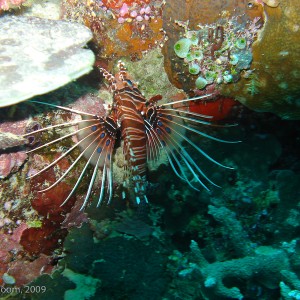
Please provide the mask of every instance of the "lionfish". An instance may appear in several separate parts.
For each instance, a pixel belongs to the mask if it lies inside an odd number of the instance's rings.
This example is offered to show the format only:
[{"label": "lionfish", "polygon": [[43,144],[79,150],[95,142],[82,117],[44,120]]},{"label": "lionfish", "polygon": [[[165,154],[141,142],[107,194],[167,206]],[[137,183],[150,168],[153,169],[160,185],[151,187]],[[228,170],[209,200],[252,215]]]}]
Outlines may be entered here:
[{"label": "lionfish", "polygon": [[[114,76],[105,69],[99,68],[108,82],[110,90],[113,94],[113,102],[111,108],[104,117],[68,108],[34,100],[30,102],[51,106],[69,112],[80,115],[83,120],[64,123],[38,129],[23,136],[27,136],[56,128],[62,128],[70,126],[78,126],[74,131],[28,151],[32,152],[61,141],[72,136],[76,135],[79,141],[44,168],[28,178],[32,178],[53,167],[77,147],[81,148],[81,153],[74,161],[61,177],[48,187],[38,192],[45,192],[58,184],[67,176],[83,156],[87,159],[79,177],[73,188],[61,205],[65,204],[73,194],[80,183],[89,165],[94,167],[90,182],[81,209],[82,211],[86,206],[96,179],[98,170],[102,170],[102,175],[99,199],[97,205],[99,207],[104,198],[110,204],[113,194],[112,161],[113,151],[119,137],[123,142],[123,152],[126,163],[126,173],[127,177],[123,184],[134,197],[137,204],[148,203],[146,192],[147,183],[146,178],[147,163],[158,160],[162,152],[164,152],[171,167],[177,176],[195,190],[199,191],[199,185],[209,191],[207,183],[218,186],[206,176],[188,152],[181,145],[182,140],[186,142],[207,159],[220,166],[229,169],[233,168],[224,165],[212,158],[190,139],[185,135],[186,130],[219,142],[233,143],[237,141],[227,141],[214,137],[196,129],[192,124],[213,125],[209,120],[210,116],[204,115],[173,107],[187,101],[191,101],[210,97],[208,95],[171,102],[161,105],[157,104],[163,97],[155,96],[148,100],[143,95],[127,71],[123,63],[119,60],[118,65],[119,72]],[[123,198],[127,195],[122,192]]]}]

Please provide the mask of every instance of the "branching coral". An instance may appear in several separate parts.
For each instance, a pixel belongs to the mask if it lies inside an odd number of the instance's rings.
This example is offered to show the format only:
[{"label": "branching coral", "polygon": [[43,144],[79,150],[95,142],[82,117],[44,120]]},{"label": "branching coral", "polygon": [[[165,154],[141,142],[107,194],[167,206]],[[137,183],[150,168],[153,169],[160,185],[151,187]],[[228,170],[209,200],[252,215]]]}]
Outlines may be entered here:
[{"label": "branching coral", "polygon": [[[169,257],[172,262],[173,267],[177,268],[178,275],[192,287],[195,282],[195,293],[205,299],[244,299],[246,293],[240,287],[242,281],[251,282],[254,280],[263,286],[269,289],[278,289],[280,284],[283,295],[294,295],[300,286],[298,278],[294,270],[298,264],[294,247],[291,254],[291,249],[287,247],[286,243],[280,247],[276,248],[268,246],[264,246],[256,247],[250,240],[245,233],[240,223],[236,218],[235,214],[225,207],[221,207],[209,206],[209,213],[219,222],[224,226],[224,235],[227,234],[234,248],[238,258],[223,261],[209,262],[204,255],[195,241],[191,241],[190,252],[186,257],[177,251],[173,256]],[[286,297],[283,299],[297,299],[290,297]]]},{"label": "branching coral", "polygon": [[224,229],[229,235],[231,243],[234,244],[236,253],[239,256],[246,256],[254,252],[254,246],[248,238],[242,227],[240,223],[236,218],[235,214],[227,208],[223,207],[217,207],[210,205],[209,208],[208,213],[212,215],[214,219],[221,223],[225,227]]},{"label": "branching coral", "polygon": [[284,251],[270,247],[259,247],[255,250],[255,254],[250,256],[246,256],[242,258],[230,260],[222,262],[217,262],[209,264],[202,256],[200,251],[195,242],[191,242],[191,250],[199,260],[196,262],[195,273],[201,278],[202,284],[202,293],[206,295],[206,297],[213,297],[215,296],[227,299],[243,299],[244,297],[239,288],[235,287],[228,287],[224,285],[224,281],[230,282],[232,284],[237,281],[255,279],[270,288],[276,288],[280,280],[280,271],[290,268],[288,257]]}]

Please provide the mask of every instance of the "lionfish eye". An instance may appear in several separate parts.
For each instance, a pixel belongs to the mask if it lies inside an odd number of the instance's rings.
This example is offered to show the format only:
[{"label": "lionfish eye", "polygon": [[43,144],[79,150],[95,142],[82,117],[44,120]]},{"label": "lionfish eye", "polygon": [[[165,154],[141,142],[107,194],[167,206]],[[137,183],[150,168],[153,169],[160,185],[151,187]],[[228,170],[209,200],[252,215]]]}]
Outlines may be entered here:
[{"label": "lionfish eye", "polygon": [[254,7],[254,4],[251,0],[250,3],[249,1],[247,5],[248,9],[250,9]]},{"label": "lionfish eye", "polygon": [[128,79],[125,79],[125,80],[128,84],[128,85],[132,87],[133,85],[132,81]]}]

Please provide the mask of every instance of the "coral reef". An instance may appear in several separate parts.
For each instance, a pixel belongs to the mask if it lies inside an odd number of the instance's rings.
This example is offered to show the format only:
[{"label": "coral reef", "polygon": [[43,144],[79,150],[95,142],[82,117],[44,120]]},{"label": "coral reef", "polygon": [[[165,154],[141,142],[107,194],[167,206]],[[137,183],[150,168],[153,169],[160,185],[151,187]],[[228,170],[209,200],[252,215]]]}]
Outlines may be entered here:
[{"label": "coral reef", "polygon": [[[20,237],[14,245],[17,251],[25,254],[21,261],[17,256],[12,259],[9,255],[12,249],[3,250],[10,259],[5,259],[0,276],[6,274],[15,278],[15,286],[29,283],[37,274],[33,272],[31,277],[22,277],[9,272],[11,265],[5,261],[12,261],[16,264],[35,264],[47,266],[46,262],[52,264],[60,254],[65,237],[72,226],[79,226],[88,219],[85,213],[79,211],[86,192],[86,178],[77,192],[70,200],[67,206],[59,207],[74,184],[74,178],[79,178],[80,166],[72,171],[72,176],[49,192],[39,193],[38,191],[54,182],[59,174],[66,170],[74,160],[76,153],[68,159],[63,159],[53,170],[48,170],[36,178],[29,181],[26,177],[36,173],[52,160],[58,157],[70,144],[77,141],[67,140],[55,150],[54,147],[43,149],[30,156],[29,161],[19,169],[11,169],[5,173],[1,181],[1,205],[6,208],[0,216],[1,231],[5,236],[9,237],[19,230],[20,224],[25,224]],[[6,113],[11,110],[7,108],[1,110],[1,130],[19,135],[28,134],[26,141],[27,150],[34,149],[42,144],[69,132],[67,128],[33,136],[30,132],[47,126],[77,120],[68,112],[63,112],[29,102],[18,104],[12,116]],[[80,110],[84,109],[91,113],[104,114],[111,100],[111,95],[103,84],[98,92],[84,81],[69,86],[43,97],[50,103],[67,105],[70,101],[70,107]],[[166,100],[172,99],[173,95],[179,94],[181,91],[173,87],[166,76],[162,76],[159,82],[155,81],[157,70],[163,74],[163,57],[158,48],[144,56],[147,63],[147,76],[143,76],[145,68],[143,63],[128,61],[128,67],[138,79],[140,76],[145,87],[144,94],[150,97],[155,92],[166,94]],[[152,231],[148,225],[136,220],[127,218],[118,225],[117,232],[135,236],[142,240],[148,237]],[[116,198],[120,197],[118,187],[123,181],[123,155],[120,150],[116,156],[114,167],[114,175],[116,179],[114,189]],[[15,153],[25,153],[21,144],[16,147],[7,148],[5,155],[5,164],[10,165]],[[101,214],[104,209],[96,212],[92,209],[88,215]],[[2,242],[3,249],[8,248],[4,238]],[[118,201],[114,201],[113,206],[107,210],[113,209]],[[120,202],[119,207],[124,207],[125,203]],[[77,198],[76,206],[73,204]],[[95,194],[99,191],[96,187]],[[12,118],[20,121],[15,121]]]},{"label": "coral reef", "polygon": [[[28,175],[35,172],[50,159],[41,153],[35,156],[33,162],[24,164],[28,157],[23,145],[14,145],[10,139],[7,150],[1,149],[1,161],[0,204],[2,208],[0,213],[1,247],[1,262],[0,279],[5,273],[14,278],[16,287],[27,284],[43,273],[51,271],[55,264],[55,255],[59,255],[63,240],[67,232],[68,226],[79,226],[87,219],[83,213],[79,214],[72,209],[73,197],[69,206],[59,207],[65,194],[71,187],[65,183],[48,193],[42,194],[37,192],[43,181],[54,182],[56,174],[53,170],[48,172],[34,181],[25,180]],[[7,136],[7,134],[20,136],[33,130],[41,128],[45,123],[48,116],[41,114],[32,118],[29,113],[33,107],[25,104],[19,104],[13,115],[17,120],[13,121],[11,116],[6,113],[10,108],[1,109],[1,119],[0,130]],[[30,134],[26,141],[27,147],[38,147],[45,137],[41,136],[34,138]],[[56,171],[65,170],[69,162],[66,160],[57,166]],[[21,271],[25,264],[32,271],[25,273]],[[6,140],[1,140],[1,147],[7,146]],[[53,118],[53,113],[49,112],[48,119]],[[65,121],[68,115],[60,115]],[[54,153],[48,153],[51,157]]]},{"label": "coral reef", "polygon": [[[189,253],[184,255],[176,250],[169,258],[171,262],[169,266],[170,270],[177,271],[179,278],[175,278],[173,283],[177,288],[181,297],[185,297],[180,293],[185,293],[183,286],[191,286],[195,295],[204,299],[242,299],[255,296],[249,296],[252,292],[242,285],[243,292],[235,285],[243,281],[253,282],[253,280],[266,288],[274,291],[280,287],[284,299],[294,299],[289,297],[295,294],[299,286],[299,279],[297,275],[299,266],[297,245],[299,241],[293,239],[290,243],[284,242],[278,247],[274,248],[269,246],[259,246],[251,241],[249,237],[244,230],[235,213],[224,207],[217,207],[210,205],[208,213],[212,215],[215,220],[221,223],[223,229],[222,234],[227,235],[230,243],[234,248],[236,258],[232,259],[212,262],[208,261],[196,242],[192,240]],[[260,299],[270,299],[262,294]],[[256,293],[261,293],[258,288]]]},{"label": "coral reef", "polygon": [[[299,263],[297,259],[299,242],[297,238],[298,234],[299,224],[295,218],[299,212],[296,208],[299,198],[294,192],[290,194],[299,177],[295,174],[285,175],[286,171],[275,171],[270,174],[270,168],[280,158],[281,152],[280,146],[275,138],[268,135],[252,137],[252,141],[248,140],[251,134],[246,132],[247,139],[238,151],[234,159],[239,166],[238,170],[228,177],[221,174],[216,175],[228,181],[228,187],[224,186],[221,192],[208,196],[203,193],[197,195],[184,193],[174,179],[165,182],[161,175],[159,179],[169,190],[171,184],[176,185],[177,199],[169,197],[164,204],[169,206],[165,213],[165,224],[167,230],[174,233],[173,240],[177,241],[177,249],[170,257],[171,262],[169,266],[171,272],[177,272],[178,276],[174,277],[169,291],[172,296],[185,299],[216,299],[242,299],[242,293],[244,299],[280,299],[279,288],[282,281],[293,291],[298,290],[295,286],[282,277],[286,270],[299,277]],[[193,237],[201,247],[202,259],[197,260],[194,254],[181,254],[187,250],[186,239]],[[251,156],[251,161],[245,157],[247,151],[244,146],[255,151]],[[284,188],[289,180],[286,178],[292,178],[293,183]],[[215,204],[206,210],[206,202]],[[251,170],[255,170],[255,180],[251,174]],[[256,265],[255,261],[261,261],[260,265]],[[276,270],[273,274],[270,265]],[[252,121],[252,125],[256,127],[257,123]],[[222,152],[222,156],[227,156],[226,152]],[[267,245],[272,246],[265,248],[261,245]],[[207,217],[206,212],[214,218]],[[177,213],[180,204],[180,214]],[[284,136],[285,130],[280,133]],[[260,129],[265,131],[267,127]]]},{"label": "coral reef", "polygon": [[[30,197],[35,208],[40,212],[40,216],[29,217],[31,221],[21,222],[19,238],[13,243],[4,244],[2,271],[3,280],[15,279],[17,287],[21,282],[27,283],[34,279],[32,285],[47,286],[47,291],[41,295],[34,295],[38,299],[64,298],[75,293],[101,299],[123,298],[138,299],[168,298],[198,299],[258,299],[293,299],[297,296],[299,270],[298,249],[299,242],[297,238],[300,226],[297,217],[299,213],[299,167],[294,166],[295,171],[281,170],[269,171],[279,161],[281,168],[292,159],[280,161],[286,155],[279,143],[284,144],[287,128],[281,122],[280,130],[274,131],[273,127],[281,120],[248,112],[248,116],[242,115],[244,135],[248,138],[234,152],[229,148],[215,149],[209,142],[206,146],[222,162],[231,157],[240,167],[229,175],[211,170],[215,177],[225,179],[222,191],[209,194],[196,192],[187,188],[172,176],[166,166],[160,166],[158,170],[153,172],[151,178],[158,183],[152,192],[149,217],[151,221],[150,225],[127,210],[114,214],[111,207],[95,210],[93,205],[87,209],[88,217],[78,214],[82,190],[77,194],[77,210],[70,211],[66,222],[67,213],[55,205],[63,195],[59,194],[70,187],[65,185],[51,195]],[[38,258],[32,261],[37,266],[28,278],[22,278],[19,265],[27,265],[28,259],[11,258],[12,249],[23,252],[33,251]],[[6,241],[18,234],[13,217],[15,213],[14,203],[2,204],[14,214],[3,216],[14,221],[2,227],[12,232],[5,234]],[[91,110],[99,99],[90,95],[80,99],[73,104],[77,109],[86,104]],[[70,232],[64,240],[64,252],[57,251],[61,246],[53,244],[56,239],[64,239],[62,226]],[[46,211],[58,232],[46,231]],[[45,112],[42,118],[36,115],[34,121],[44,126],[45,119],[55,112]],[[70,119],[70,114],[57,114],[56,121]],[[51,277],[46,274],[36,278],[41,269],[54,272]],[[50,156],[40,152],[31,168],[39,167],[38,156]],[[37,189],[45,178],[40,178],[39,182],[32,182],[32,189]],[[80,228],[70,228],[73,224],[80,225],[83,221],[88,222]],[[58,168],[65,168],[70,164],[65,160]],[[41,229],[53,239],[44,239]],[[53,172],[46,175],[48,181],[53,180]],[[47,199],[52,199],[54,206],[49,208]],[[58,260],[60,264],[53,269],[52,264]],[[11,295],[11,299],[19,299],[20,295]],[[20,243],[26,236],[26,243]],[[32,237],[38,240],[33,244]],[[28,172],[26,163],[24,172]],[[106,94],[102,88],[102,96]],[[40,206],[44,201],[46,206]]]},{"label": "coral reef", "polygon": [[[178,25],[184,28],[184,37],[175,43],[174,48],[175,53],[179,58],[183,58],[184,63],[188,66],[190,74],[199,76],[195,80],[195,84],[198,89],[203,89],[209,84],[216,84],[238,82],[241,72],[249,69],[252,61],[252,53],[251,51],[252,45],[256,38],[258,30],[261,26],[259,18],[254,19],[246,22],[242,20],[242,16],[234,16],[230,18],[227,17],[219,20],[214,24],[205,25],[200,23],[195,30],[189,30],[188,22],[181,22],[177,21]],[[178,73],[185,73],[182,66],[177,66]]]},{"label": "coral reef", "polygon": [[[164,156],[147,174],[150,182],[146,189],[150,204],[136,211],[122,197],[120,187],[123,180],[124,157],[120,147],[114,155],[114,198],[111,205],[95,209],[100,187],[96,186],[85,212],[80,211],[92,172],[88,171],[77,191],[66,206],[59,207],[79,176],[84,162],[52,190],[40,193],[68,169],[80,153],[78,149],[55,166],[31,180],[26,180],[27,176],[34,174],[64,153],[77,141],[76,137],[65,140],[56,147],[52,144],[33,153],[24,153],[71,132],[68,128],[57,129],[34,135],[30,133],[48,126],[80,120],[70,113],[32,102],[24,102],[0,109],[0,269],[1,299],[13,300],[30,299],[36,300],[61,299],[182,299],[186,300],[227,299],[280,299],[287,300],[300,299],[300,262],[299,258],[300,208],[300,131],[299,122],[285,121],[272,114],[255,112],[237,104],[236,98],[254,109],[272,111],[286,118],[297,118],[294,97],[298,92],[294,89],[299,53],[296,41],[298,37],[297,21],[298,17],[294,1],[257,0],[253,1],[196,1],[167,0],[165,5],[160,1],[125,0],[121,1],[82,1],[64,0],[64,19],[70,18],[88,25],[94,31],[98,64],[113,69],[116,59],[121,56],[134,80],[139,81],[142,93],[148,98],[158,94],[163,96],[163,102],[187,98],[186,94],[174,85],[185,88],[186,93],[197,96],[211,94],[209,101],[191,102],[180,109],[212,115],[214,121],[229,120],[240,125],[235,127],[209,127],[205,133],[225,139],[244,141],[237,145],[222,144],[218,147],[210,141],[187,135],[195,143],[201,142],[201,147],[220,163],[236,167],[230,170],[220,169],[205,160],[185,142],[181,148],[194,154],[198,164],[209,171],[208,176],[222,188],[212,187],[210,192],[190,189],[172,174]],[[236,82],[224,83],[226,76],[223,71],[239,62],[235,56],[222,65],[222,83],[218,83],[212,74],[203,75],[199,49],[193,52],[193,61],[183,65],[183,60],[188,60],[195,41],[191,34],[201,23],[204,31],[221,32],[215,25],[226,16],[232,21],[243,13],[247,14],[240,19],[243,35],[251,21],[259,16],[264,23],[257,41],[251,44],[252,65],[249,70],[249,59]],[[94,72],[53,92],[33,99],[105,116],[113,97],[97,72]],[[45,287],[42,293],[20,294],[17,289],[24,287]],[[205,60],[221,51],[210,44],[203,48]],[[173,48],[177,41],[188,43],[187,50],[177,56]],[[162,52],[156,45],[163,41],[165,34],[159,30],[162,26],[167,32],[169,40]],[[245,40],[234,37],[237,51],[243,51]],[[175,24],[176,19],[188,25],[187,30]],[[206,62],[212,69],[216,59]],[[201,75],[202,79],[195,86],[196,78]],[[283,29],[291,34],[282,36]],[[19,137],[25,133],[29,134],[27,138]],[[278,45],[284,39],[287,45]],[[178,66],[180,74],[173,72]]]},{"label": "coral reef", "polygon": [[[278,288],[281,278],[281,273],[285,273],[289,272],[293,277],[297,278],[296,274],[288,270],[291,268],[288,253],[281,249],[275,249],[271,247],[257,247],[252,255],[241,258],[219,262],[210,263],[206,260],[196,242],[192,241],[190,246],[191,252],[187,260],[184,259],[180,253],[175,253],[169,258],[180,266],[179,275],[184,278],[189,277],[187,280],[197,282],[198,288],[195,288],[195,295],[204,297],[202,299],[213,299],[216,297],[219,299],[243,299],[246,297],[242,293],[239,288],[235,287],[233,283],[243,280],[252,280],[254,279],[270,289],[274,289]],[[231,287],[226,287],[224,283],[225,282]],[[201,282],[199,286],[199,281]]]},{"label": "coral reef", "polygon": [[[234,52],[239,52],[238,48],[231,43],[240,36],[245,36],[246,32],[253,33],[258,30],[250,30],[246,29],[254,19],[262,21],[262,9],[258,9],[253,13],[249,14],[250,11],[247,6],[247,1],[216,1],[213,3],[198,1],[186,2],[183,5],[181,1],[166,1],[163,18],[164,22],[164,29],[168,37],[168,41],[164,45],[163,51],[165,58],[165,68],[171,82],[177,86],[189,92],[195,88],[195,82],[196,78],[189,73],[183,63],[182,59],[178,58],[174,51],[174,46],[177,42],[183,36],[194,39],[193,49],[201,51],[200,60],[196,59],[198,65],[204,64],[205,67],[214,67],[211,71],[215,72],[219,70],[217,61],[220,63],[220,71],[230,71],[230,68],[226,69],[227,62],[234,62],[234,57],[230,58],[225,55],[231,46]],[[189,64],[190,56],[185,58],[187,64]],[[218,56],[226,58],[224,62]],[[254,34],[249,45],[253,42]],[[209,78],[213,81],[218,78]],[[191,57],[193,62],[196,58]],[[227,19],[232,21],[227,23]]]},{"label": "coral reef", "polygon": [[300,110],[298,100],[300,95],[298,86],[300,62],[300,51],[298,42],[300,38],[300,32],[299,28],[300,16],[298,0],[290,0],[288,1],[281,1],[278,7],[274,8],[272,7],[264,6],[265,20],[265,24],[257,42],[253,46],[253,59],[252,68],[255,69],[255,81],[247,76],[235,85],[222,88],[222,93],[235,98],[252,109],[259,111],[266,111],[275,113],[285,119],[300,119]]},{"label": "coral reef", "polygon": [[[217,19],[225,15],[235,16],[244,14],[242,23],[248,19],[253,20],[259,17],[263,24],[257,39],[251,46],[252,58],[251,70],[241,71],[241,78],[234,84],[219,84],[221,95],[235,99],[247,106],[258,111],[273,112],[286,119],[299,119],[299,105],[297,101],[299,97],[298,80],[299,58],[299,8],[297,0],[290,0],[281,2],[275,1],[234,1],[207,3],[200,1],[191,1],[185,4],[185,9],[179,9],[181,1],[167,1],[164,13],[164,27],[169,38],[164,48],[166,70],[172,83],[189,92],[195,87],[195,80],[191,80],[195,75],[191,76],[182,66],[178,57],[176,58],[173,47],[180,38],[182,34],[175,24],[176,19],[187,23],[190,29],[197,30],[197,25],[206,22],[206,26],[216,28]],[[198,88],[204,88],[208,80],[204,78],[206,82],[202,81]],[[231,57],[230,62],[235,63],[237,57]]]},{"label": "coral reef", "polygon": [[[109,237],[97,240],[94,236],[100,236],[99,232],[103,226],[95,228],[85,224],[80,229],[72,230],[65,242],[65,250],[71,254],[62,259],[60,263],[61,268],[56,271],[51,277],[44,275],[32,283],[47,287],[47,291],[43,295],[44,299],[56,297],[67,299],[72,295],[77,299],[83,299],[78,296],[83,295],[92,299],[120,299],[124,298],[137,299],[159,299],[163,294],[168,282],[168,278],[164,271],[167,258],[158,240],[152,237],[148,242],[141,241],[133,237],[129,238],[124,235],[113,236],[116,234],[112,232]],[[63,282],[66,278],[75,283],[77,287],[71,286],[67,287],[65,283],[59,286],[64,286],[64,290],[52,288],[55,284],[56,280]],[[81,259],[82,253],[86,253],[86,260]],[[107,221],[108,226],[112,228],[112,221]],[[136,263],[138,258],[139,263]]]},{"label": "coral reef", "polygon": [[1,0],[0,3],[0,14],[1,12],[1,11],[5,11],[14,8],[18,8],[22,5],[27,4],[25,3],[29,1],[27,0]]},{"label": "coral reef", "polygon": [[[1,234],[1,239],[0,246],[1,244],[0,258],[1,256],[0,265],[0,284],[6,283],[5,280],[9,275],[13,281],[13,284],[19,286],[26,284],[30,282],[43,273],[51,273],[53,267],[51,264],[51,258],[43,254],[34,260],[30,260],[28,257],[24,256],[24,250],[20,243],[20,240],[24,232],[29,227],[24,223],[20,223],[18,228],[14,230],[13,234]],[[25,266],[28,268],[29,272],[23,272]]]},{"label": "coral reef", "polygon": [[164,39],[164,33],[162,29],[162,13],[163,1],[159,0],[151,1],[83,1],[63,0],[63,11],[64,19],[77,21],[85,25],[91,29],[94,35],[94,40],[98,55],[99,60],[109,64],[109,68],[111,68],[113,61],[123,56],[129,57],[133,60],[141,59],[143,53],[158,46]]},{"label": "coral reef", "polygon": [[1,91],[0,100],[0,107],[8,106],[23,101],[36,95],[43,94],[58,88],[75,79],[91,71],[94,60],[94,55],[91,50],[81,49],[92,37],[91,32],[85,27],[78,24],[62,21],[58,21],[27,17],[3,16],[0,19],[0,42],[1,46],[0,69],[0,87]]}]

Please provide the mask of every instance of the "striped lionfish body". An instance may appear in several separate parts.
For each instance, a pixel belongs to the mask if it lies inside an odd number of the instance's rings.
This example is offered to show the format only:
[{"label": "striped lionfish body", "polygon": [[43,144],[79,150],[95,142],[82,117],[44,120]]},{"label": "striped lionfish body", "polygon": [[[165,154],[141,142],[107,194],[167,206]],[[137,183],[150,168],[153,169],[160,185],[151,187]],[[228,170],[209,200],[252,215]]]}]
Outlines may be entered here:
[{"label": "striped lionfish body", "polygon": [[[30,101],[35,103],[44,104],[80,115],[83,120],[54,125],[26,134],[26,136],[52,129],[74,126],[76,129],[72,132],[27,152],[32,152],[44,147],[51,145],[71,136],[76,136],[78,141],[58,158],[43,169],[30,177],[34,177],[54,166],[77,147],[81,150],[80,154],[60,178],[55,183],[40,192],[51,189],[58,184],[67,176],[83,156],[87,160],[76,183],[67,198],[63,201],[62,205],[66,203],[73,194],[80,183],[89,165],[94,166],[93,172],[81,210],[86,206],[97,177],[97,171],[102,170],[98,207],[105,197],[107,202],[111,201],[113,193],[112,164],[112,158],[116,140],[120,136],[123,143],[123,151],[125,163],[125,175],[124,186],[129,194],[130,198],[134,197],[137,204],[148,202],[146,195],[146,172],[148,163],[159,160],[160,154],[164,153],[176,175],[194,189],[199,190],[197,185],[209,190],[206,182],[216,186],[203,172],[188,152],[181,145],[182,140],[186,142],[207,159],[222,167],[232,169],[216,161],[186,136],[185,132],[190,131],[197,134],[220,142],[235,143],[235,142],[221,140],[196,129],[193,125],[214,125],[206,120],[211,117],[178,109],[173,108],[173,104],[179,104],[185,102],[209,97],[209,95],[167,103],[162,105],[157,105],[162,96],[156,96],[147,101],[127,72],[123,63],[118,63],[119,72],[114,76],[102,68],[100,70],[109,84],[113,95],[113,104],[106,116],[99,116],[65,107],[59,106],[37,101]],[[123,197],[127,196],[123,191]]]},{"label": "striped lionfish body", "polygon": [[147,156],[147,139],[145,127],[144,115],[146,108],[146,100],[139,90],[136,85],[127,73],[122,63],[120,61],[118,66],[121,71],[114,77],[105,70],[101,69],[106,79],[110,82],[114,95],[112,113],[119,126],[123,143],[123,152],[126,164],[126,168],[130,175],[130,180],[125,181],[125,185],[129,186],[129,192],[132,187],[138,204],[142,201],[148,201],[145,194],[146,180]]}]

